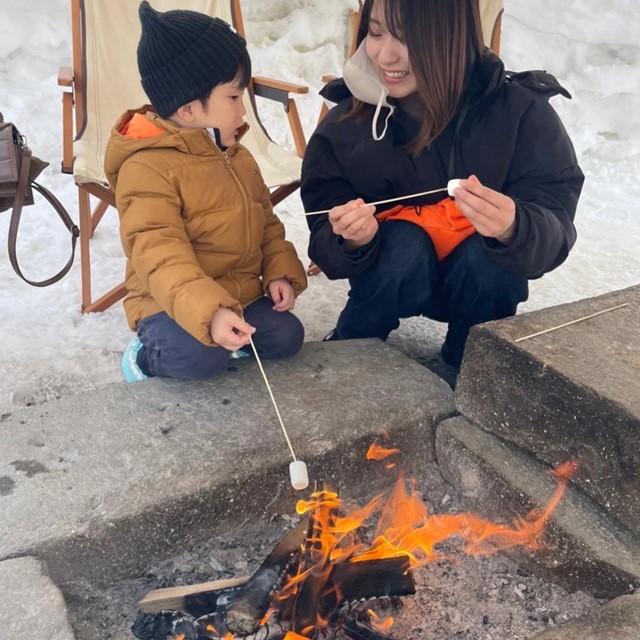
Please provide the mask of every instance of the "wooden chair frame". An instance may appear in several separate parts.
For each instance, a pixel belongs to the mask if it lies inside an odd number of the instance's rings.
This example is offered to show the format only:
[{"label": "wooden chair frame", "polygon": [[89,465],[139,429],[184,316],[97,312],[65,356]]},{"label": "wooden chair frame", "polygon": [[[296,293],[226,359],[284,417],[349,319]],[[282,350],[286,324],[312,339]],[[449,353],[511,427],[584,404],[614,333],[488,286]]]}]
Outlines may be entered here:
[{"label": "wooden chair frame", "polygon": [[[72,67],[60,67],[57,83],[63,88],[62,102],[63,122],[63,149],[62,172],[73,174],[74,157],[73,143],[83,132],[87,117],[85,101],[85,78],[87,73],[83,50],[85,39],[84,0],[70,0],[73,50]],[[82,298],[82,309],[83,313],[104,311],[126,295],[126,288],[123,281],[95,300],[92,295],[90,243],[96,229],[109,207],[115,207],[115,194],[107,185],[96,182],[76,183],[78,188]],[[256,96],[273,100],[282,104],[287,115],[297,154],[302,157],[306,148],[306,142],[295,101],[291,94],[308,94],[308,87],[255,76],[247,89],[257,120]],[[271,193],[271,201],[274,206],[296,190],[300,184],[299,180],[274,188]],[[228,0],[231,4],[231,13],[233,17],[233,25],[241,35],[245,34],[239,0]],[[123,105],[123,110],[134,105]],[[98,201],[92,207],[92,198]]]}]

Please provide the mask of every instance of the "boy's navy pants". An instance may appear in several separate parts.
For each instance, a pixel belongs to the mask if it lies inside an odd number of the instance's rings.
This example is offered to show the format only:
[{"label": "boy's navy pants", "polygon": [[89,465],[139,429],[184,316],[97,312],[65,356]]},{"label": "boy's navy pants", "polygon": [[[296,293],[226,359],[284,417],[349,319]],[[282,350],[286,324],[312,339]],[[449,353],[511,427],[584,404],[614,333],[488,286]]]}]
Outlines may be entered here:
[{"label": "boy's navy pants", "polygon": [[[163,311],[145,318],[138,323],[137,334],[143,345],[137,356],[137,364],[145,375],[190,380],[204,380],[216,375],[226,368],[231,352],[222,347],[207,346],[197,340],[182,328]],[[275,311],[271,300],[264,297],[252,303],[244,310],[244,320],[257,329],[251,338],[261,359],[271,359],[287,357],[296,354],[302,346],[304,335],[304,329],[299,319],[291,313]]]},{"label": "boy's navy pants", "polygon": [[376,337],[386,340],[390,332],[399,327],[400,319],[422,315],[448,324],[448,330],[442,352],[444,360],[456,367],[460,366],[465,344],[471,325],[515,315],[518,304],[528,298],[528,282],[525,278],[506,271],[490,260],[483,246],[482,239],[477,233],[466,239],[442,262],[438,262],[433,244],[427,233],[415,224],[405,221],[389,221],[380,224],[381,248],[376,261],[364,272],[349,279],[351,287],[347,303],[340,315],[332,339],[346,339]]}]

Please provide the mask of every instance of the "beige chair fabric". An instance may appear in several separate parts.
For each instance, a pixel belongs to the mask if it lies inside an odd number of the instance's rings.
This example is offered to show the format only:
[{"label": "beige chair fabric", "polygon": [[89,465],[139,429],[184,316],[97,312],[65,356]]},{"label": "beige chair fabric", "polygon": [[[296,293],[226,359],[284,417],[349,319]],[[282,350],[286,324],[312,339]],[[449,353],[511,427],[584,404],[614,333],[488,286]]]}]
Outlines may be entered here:
[{"label": "beige chair fabric", "polygon": [[480,0],[479,4],[483,34],[483,39],[486,46],[490,46],[494,27],[497,19],[503,10],[504,4],[503,0]]},{"label": "beige chair fabric", "polygon": [[[74,178],[77,184],[94,183],[107,184],[103,166],[105,149],[111,128],[120,114],[128,108],[135,108],[148,102],[139,80],[136,58],[136,49],[140,34],[138,11],[139,2],[135,0],[84,0],[85,19],[83,40],[85,53],[86,119],[74,143]],[[241,141],[256,158],[266,183],[271,188],[289,184],[300,178],[301,159],[277,145],[269,139],[256,114],[248,92],[245,92],[246,120],[251,128]],[[153,7],[162,12],[177,8],[193,10],[219,17],[232,24],[231,3],[227,0],[153,0]]]}]

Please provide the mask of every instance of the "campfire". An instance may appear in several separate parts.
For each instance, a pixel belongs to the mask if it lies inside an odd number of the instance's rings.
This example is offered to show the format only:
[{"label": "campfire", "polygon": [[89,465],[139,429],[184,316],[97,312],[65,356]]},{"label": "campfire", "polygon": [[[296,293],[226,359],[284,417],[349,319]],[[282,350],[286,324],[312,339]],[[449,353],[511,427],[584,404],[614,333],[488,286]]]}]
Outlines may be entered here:
[{"label": "campfire", "polygon": [[[297,503],[296,510],[303,519],[286,534],[251,577],[152,591],[140,603],[140,613],[131,630],[139,640],[202,640],[207,639],[304,640],[320,637],[347,638],[353,640],[385,640],[393,635],[393,617],[381,603],[401,604],[400,597],[416,593],[411,570],[430,563],[450,561],[457,553],[486,555],[515,546],[535,550],[541,547],[545,527],[578,466],[569,461],[552,472],[559,484],[547,507],[535,509],[510,524],[493,523],[471,514],[431,514],[412,483],[401,475],[390,492],[376,496],[364,508],[342,501],[334,488],[319,482],[310,497]],[[367,455],[368,459],[382,461],[390,471],[396,465],[386,460],[398,450],[372,445]]]}]

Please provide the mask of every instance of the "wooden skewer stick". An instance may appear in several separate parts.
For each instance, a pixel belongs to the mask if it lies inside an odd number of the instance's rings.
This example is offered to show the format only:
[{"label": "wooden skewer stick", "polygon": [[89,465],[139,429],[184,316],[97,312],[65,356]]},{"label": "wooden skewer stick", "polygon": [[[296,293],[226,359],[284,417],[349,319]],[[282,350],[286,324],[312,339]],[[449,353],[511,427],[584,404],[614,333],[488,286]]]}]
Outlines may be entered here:
[{"label": "wooden skewer stick", "polygon": [[291,484],[294,489],[299,490],[307,488],[309,484],[308,473],[305,462],[297,459],[294,451],[287,431],[282,420],[279,409],[264,370],[256,348],[251,336],[249,336],[251,346],[271,399],[274,408],[293,460],[289,465],[289,472]]},{"label": "wooden skewer stick", "polygon": [[[367,205],[374,205],[384,204],[397,201],[428,195],[445,191],[448,191],[448,187],[445,187],[434,190],[397,197],[370,203],[364,203]],[[325,214],[330,212],[330,210],[326,210],[322,211],[317,211],[313,212],[305,213],[305,216],[317,215],[321,214]]]},{"label": "wooden skewer stick", "polygon": [[612,311],[628,306],[628,302],[620,305],[606,309],[572,321],[550,328],[517,339],[513,342],[518,343],[537,336],[552,332],[565,327],[581,322]]},{"label": "wooden skewer stick", "polygon": [[291,454],[294,462],[298,461],[294,451],[287,431],[285,427],[278,407],[270,385],[257,352],[257,350],[251,337],[249,337],[252,349],[265,383],[277,416]]}]

